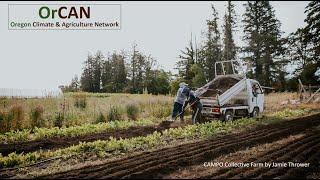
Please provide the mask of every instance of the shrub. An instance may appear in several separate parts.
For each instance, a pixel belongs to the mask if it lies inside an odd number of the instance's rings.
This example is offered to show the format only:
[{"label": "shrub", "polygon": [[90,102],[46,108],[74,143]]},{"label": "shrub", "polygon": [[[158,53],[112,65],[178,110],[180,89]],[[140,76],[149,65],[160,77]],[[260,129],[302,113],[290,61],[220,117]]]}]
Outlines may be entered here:
[{"label": "shrub", "polygon": [[22,129],[22,126],[24,118],[24,112],[22,106],[21,106],[15,105],[17,106],[13,106],[10,110],[8,114],[7,119],[11,125],[11,129],[15,130]]},{"label": "shrub", "polygon": [[0,110],[0,132],[6,132],[12,130],[18,130],[22,129],[22,127],[24,119],[24,112],[22,106],[12,106],[9,111]]},{"label": "shrub", "polygon": [[36,127],[40,127],[44,126],[44,120],[43,118],[44,108],[40,106],[38,106],[32,109],[31,110],[30,114],[31,124],[32,129],[34,129]]},{"label": "shrub", "polygon": [[112,121],[119,120],[121,119],[121,115],[120,108],[117,106],[111,106],[108,113],[107,118],[108,121]]},{"label": "shrub", "polygon": [[102,112],[100,112],[100,113],[97,119],[96,118],[96,123],[102,123],[106,122],[106,119]]},{"label": "shrub", "polygon": [[135,104],[127,104],[126,106],[126,110],[128,118],[134,120],[136,120],[138,116],[139,112],[139,109],[137,105]]},{"label": "shrub", "polygon": [[74,104],[74,106],[78,108],[85,109],[87,105],[87,101],[86,94],[80,93],[78,93],[73,96],[75,101]]}]

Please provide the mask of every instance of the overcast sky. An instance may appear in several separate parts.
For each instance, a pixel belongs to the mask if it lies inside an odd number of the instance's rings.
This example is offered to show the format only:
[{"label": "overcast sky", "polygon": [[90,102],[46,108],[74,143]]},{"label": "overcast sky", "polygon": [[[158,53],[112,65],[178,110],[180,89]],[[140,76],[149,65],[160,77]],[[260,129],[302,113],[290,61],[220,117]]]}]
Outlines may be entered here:
[{"label": "overcast sky", "polygon": [[[201,43],[201,34],[206,28],[206,19],[211,18],[211,4],[214,4],[219,14],[221,27],[222,18],[226,9],[226,2],[219,2],[209,1],[207,2],[120,2],[122,5],[122,25],[121,30],[87,31],[83,30],[61,31],[53,30],[49,31],[23,30],[16,31],[8,29],[7,25],[8,21],[8,2],[0,2],[0,47],[1,51],[0,64],[0,88],[55,88],[60,85],[69,83],[72,77],[76,74],[80,75],[85,60],[89,53],[94,53],[98,50],[102,50],[103,53],[111,52],[117,50],[129,50],[135,41],[138,45],[138,49],[147,54],[151,54],[165,70],[173,70],[180,52],[187,44],[190,38],[191,31],[196,38],[198,42]],[[285,36],[300,27],[303,27],[305,18],[304,9],[309,1],[282,1],[280,2],[270,2],[276,11],[276,17],[280,20],[282,24],[281,28]],[[238,16],[238,20],[241,20],[244,12],[243,2],[234,2],[236,6],[235,9]],[[238,31],[235,35],[235,40],[238,45],[242,45],[241,37],[243,34],[241,28],[241,23],[239,23]],[[71,4],[78,3],[89,3],[87,2],[70,2]],[[55,2],[43,2],[43,4],[50,4]],[[22,3],[27,2],[16,2],[15,4]],[[105,2],[97,2],[101,4]]]}]

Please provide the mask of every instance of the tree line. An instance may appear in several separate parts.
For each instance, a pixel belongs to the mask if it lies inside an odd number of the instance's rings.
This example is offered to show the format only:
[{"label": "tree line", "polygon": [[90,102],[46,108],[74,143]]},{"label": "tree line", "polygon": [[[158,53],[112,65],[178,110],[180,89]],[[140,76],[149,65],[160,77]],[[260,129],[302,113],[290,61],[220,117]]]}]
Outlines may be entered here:
[{"label": "tree line", "polygon": [[[305,17],[306,26],[301,28],[285,37],[282,35],[285,33],[280,30],[281,22],[276,18],[274,9],[269,1],[248,1],[243,4],[245,8],[245,12],[240,20],[235,11],[235,5],[230,1],[228,1],[226,11],[223,18],[222,32],[219,31],[219,16],[214,6],[212,4],[212,15],[211,19],[207,20],[207,27],[204,40],[199,45],[191,40],[186,48],[181,51],[180,59],[177,63],[177,68],[178,72],[177,78],[173,83],[177,84],[181,81],[185,81],[195,87],[200,87],[215,77],[214,64],[219,61],[240,60],[247,64],[247,77],[256,79],[264,86],[274,87],[277,91],[296,90],[299,78],[306,84],[316,85],[320,83],[319,72],[320,63],[319,58],[320,48],[319,44],[320,20],[320,2],[316,1],[310,2],[305,9],[306,19]],[[237,30],[238,25],[241,20],[243,31],[242,41],[246,44],[243,46],[236,45],[234,39],[234,34]],[[226,64],[226,70],[230,72],[231,66]],[[292,69],[295,69],[291,76],[288,76]]]},{"label": "tree line", "polygon": [[86,92],[101,93],[105,92],[112,93],[141,93],[164,94],[168,94],[169,92],[171,76],[170,73],[158,67],[157,62],[151,55],[146,55],[139,51],[136,44],[134,44],[130,53],[125,51],[109,53],[105,56],[101,51],[97,51],[95,55],[88,55],[87,59],[84,63],[83,70],[80,79],[76,76],[71,81],[70,85],[64,87],[65,92],[85,91]]},{"label": "tree line", "polygon": [[[179,60],[176,65],[177,74],[173,75],[170,71],[167,72],[157,66],[156,60],[150,55],[145,55],[137,50],[137,45],[133,46],[131,52],[113,52],[105,57],[99,50],[94,56],[89,55],[84,63],[84,67],[80,80],[76,76],[72,81],[70,85],[65,87],[65,91],[76,91],[80,90],[90,92],[118,92],[164,94],[175,93],[179,83],[183,81],[188,83],[194,88],[198,88],[215,78],[215,63],[219,61],[240,60],[247,64],[247,77],[256,79],[264,86],[274,87],[277,91],[296,90],[299,78],[306,84],[316,85],[320,83],[319,73],[320,59],[320,2],[316,1],[312,1],[306,6],[305,10],[306,18],[305,17],[306,26],[300,28],[286,36],[281,30],[281,22],[276,18],[275,11],[269,1],[248,1],[243,4],[245,8],[245,13],[240,17],[235,11],[235,5],[230,1],[228,1],[226,11],[223,17],[222,32],[220,32],[219,15],[214,6],[211,6],[212,14],[211,18],[205,21],[207,26],[204,37],[200,43],[194,42],[192,35],[188,44],[179,56]],[[243,35],[242,39],[245,44],[244,46],[237,45],[234,40],[234,35],[238,30],[240,21],[242,23]],[[226,65],[226,69],[230,72],[231,66]]]}]

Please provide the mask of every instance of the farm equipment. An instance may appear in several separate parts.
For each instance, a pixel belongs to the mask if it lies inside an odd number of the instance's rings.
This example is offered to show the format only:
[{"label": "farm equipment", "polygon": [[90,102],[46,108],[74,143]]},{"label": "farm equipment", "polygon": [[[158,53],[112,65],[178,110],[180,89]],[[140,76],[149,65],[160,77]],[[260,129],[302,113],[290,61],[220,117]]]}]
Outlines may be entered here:
[{"label": "farm equipment", "polygon": [[[258,81],[248,78],[244,75],[236,74],[235,72],[234,63],[237,63],[237,61],[220,61],[215,64],[215,70],[216,75],[214,79],[202,87],[198,89],[195,93],[200,99],[200,101],[203,105],[203,109],[201,113],[203,119],[210,118],[218,118],[224,121],[228,121],[232,120],[236,117],[246,117],[244,116],[258,117],[260,113],[264,111],[264,92]],[[217,69],[217,65],[220,65],[222,70],[222,74],[218,74]],[[227,74],[226,67],[232,70],[232,74]],[[230,63],[228,67],[224,65],[228,63]]]}]

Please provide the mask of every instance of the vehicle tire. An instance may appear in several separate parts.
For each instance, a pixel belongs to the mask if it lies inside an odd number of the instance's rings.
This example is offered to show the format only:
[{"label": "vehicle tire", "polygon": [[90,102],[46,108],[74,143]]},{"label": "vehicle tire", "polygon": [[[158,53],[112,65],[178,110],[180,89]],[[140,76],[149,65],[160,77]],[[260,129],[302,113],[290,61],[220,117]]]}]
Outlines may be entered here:
[{"label": "vehicle tire", "polygon": [[233,111],[232,110],[228,110],[228,112],[227,110],[224,116],[223,121],[226,122],[233,121],[234,117]]},{"label": "vehicle tire", "polygon": [[259,109],[260,108],[255,107],[253,110],[251,117],[252,116],[254,118],[258,118],[260,114]]}]

